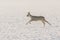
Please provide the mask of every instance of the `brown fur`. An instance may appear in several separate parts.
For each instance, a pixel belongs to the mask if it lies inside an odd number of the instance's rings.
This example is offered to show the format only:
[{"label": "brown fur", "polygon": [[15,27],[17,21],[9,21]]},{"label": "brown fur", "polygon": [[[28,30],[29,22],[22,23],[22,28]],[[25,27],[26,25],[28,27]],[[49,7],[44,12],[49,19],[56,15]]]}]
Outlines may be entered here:
[{"label": "brown fur", "polygon": [[30,20],[25,24],[31,23],[33,21],[41,21],[44,25],[45,27],[45,22],[49,24],[50,26],[51,24],[44,18],[46,17],[40,16],[34,16],[29,13],[31,12],[28,12],[27,17],[30,17],[32,19]]}]

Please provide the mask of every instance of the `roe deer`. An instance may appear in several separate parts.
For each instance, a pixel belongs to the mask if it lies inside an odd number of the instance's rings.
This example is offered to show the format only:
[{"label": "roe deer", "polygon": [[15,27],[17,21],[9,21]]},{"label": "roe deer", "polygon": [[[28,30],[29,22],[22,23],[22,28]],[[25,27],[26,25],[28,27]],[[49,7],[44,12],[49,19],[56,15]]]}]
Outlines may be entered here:
[{"label": "roe deer", "polygon": [[31,12],[28,12],[27,17],[30,17],[32,19],[30,20],[25,24],[31,23],[33,21],[42,21],[42,22],[44,25],[45,27],[45,22],[49,24],[50,26],[51,24],[44,18],[46,17],[40,16],[34,16],[29,13]]}]

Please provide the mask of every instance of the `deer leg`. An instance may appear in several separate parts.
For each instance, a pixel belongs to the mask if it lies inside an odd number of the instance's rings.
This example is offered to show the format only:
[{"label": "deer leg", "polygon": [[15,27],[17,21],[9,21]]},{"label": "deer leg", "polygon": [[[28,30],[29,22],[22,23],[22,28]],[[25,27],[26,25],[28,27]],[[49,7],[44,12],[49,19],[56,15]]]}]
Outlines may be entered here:
[{"label": "deer leg", "polygon": [[45,22],[43,20],[42,22],[45,27]]},{"label": "deer leg", "polygon": [[46,22],[50,25],[51,25],[47,20],[43,20]]},{"label": "deer leg", "polygon": [[30,25],[32,20],[29,20],[26,24],[30,23]]}]

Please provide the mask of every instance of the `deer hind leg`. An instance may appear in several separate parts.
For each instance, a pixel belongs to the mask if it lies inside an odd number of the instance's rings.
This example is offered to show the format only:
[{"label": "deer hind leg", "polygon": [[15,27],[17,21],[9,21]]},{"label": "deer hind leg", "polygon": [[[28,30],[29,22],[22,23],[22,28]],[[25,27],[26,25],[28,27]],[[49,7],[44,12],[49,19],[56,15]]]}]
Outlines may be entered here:
[{"label": "deer hind leg", "polygon": [[45,22],[42,20],[43,25],[45,26]]},{"label": "deer hind leg", "polygon": [[26,24],[30,23],[31,25],[32,20],[29,20]]},{"label": "deer hind leg", "polygon": [[44,19],[44,21],[50,25],[51,25],[48,21]]}]

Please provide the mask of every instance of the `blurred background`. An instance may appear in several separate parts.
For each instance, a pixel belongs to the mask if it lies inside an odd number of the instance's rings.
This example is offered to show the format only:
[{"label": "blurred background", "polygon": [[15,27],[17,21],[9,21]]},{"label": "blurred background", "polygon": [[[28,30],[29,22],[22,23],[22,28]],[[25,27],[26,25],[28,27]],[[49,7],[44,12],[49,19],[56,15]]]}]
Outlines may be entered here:
[{"label": "blurred background", "polygon": [[[60,40],[60,0],[0,0],[0,40]],[[45,28],[42,23],[43,22],[37,21],[38,22],[33,22],[30,24],[26,25],[26,24],[30,19],[30,18],[26,16],[28,12],[31,12],[31,15],[38,16],[44,16],[46,19],[47,20],[52,24],[51,26],[46,23]]]}]

